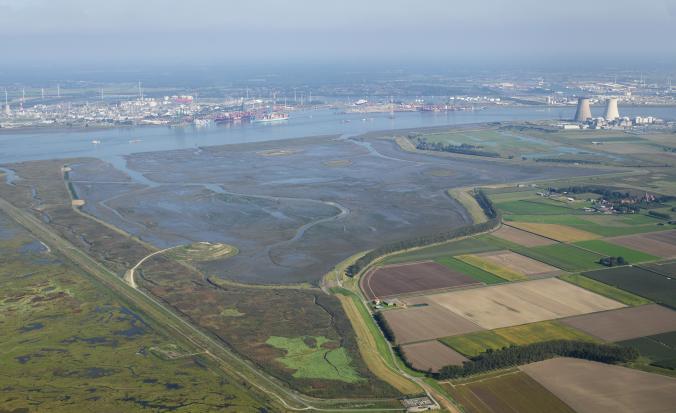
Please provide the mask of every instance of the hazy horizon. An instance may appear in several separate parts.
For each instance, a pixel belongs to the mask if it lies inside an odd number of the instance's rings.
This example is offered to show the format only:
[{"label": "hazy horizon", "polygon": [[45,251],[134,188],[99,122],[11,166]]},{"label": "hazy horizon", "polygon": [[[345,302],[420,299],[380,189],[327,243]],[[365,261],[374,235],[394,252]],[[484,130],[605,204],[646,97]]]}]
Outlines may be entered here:
[{"label": "hazy horizon", "polygon": [[0,55],[5,63],[1,69],[42,65],[64,67],[82,65],[95,67],[107,63],[124,67],[136,65],[214,65],[237,66],[245,64],[284,62],[367,64],[375,62],[454,62],[458,64],[499,63],[506,60],[513,66],[517,60],[534,63],[559,62],[578,66],[581,62],[638,65],[644,59],[663,64],[676,62],[676,49],[671,41],[676,35],[676,1],[658,0],[601,0],[590,2],[575,0],[553,4],[532,0],[503,1],[485,0],[455,4],[442,0],[414,1],[389,0],[328,2],[304,0],[285,2],[262,0],[252,3],[239,3],[198,0],[170,4],[157,0],[138,2],[123,0],[112,2],[73,0],[0,0]]}]

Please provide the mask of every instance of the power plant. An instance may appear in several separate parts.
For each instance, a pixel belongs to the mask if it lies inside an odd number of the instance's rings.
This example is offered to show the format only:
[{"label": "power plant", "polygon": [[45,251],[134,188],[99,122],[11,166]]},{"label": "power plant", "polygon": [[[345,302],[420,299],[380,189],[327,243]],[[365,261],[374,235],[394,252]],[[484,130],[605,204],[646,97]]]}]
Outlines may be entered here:
[{"label": "power plant", "polygon": [[613,121],[620,118],[618,107],[618,98],[609,98],[606,102],[606,109],[604,117],[606,121]]},{"label": "power plant", "polygon": [[578,122],[585,122],[592,118],[590,106],[590,98],[579,98],[578,101],[577,108],[574,120]]}]

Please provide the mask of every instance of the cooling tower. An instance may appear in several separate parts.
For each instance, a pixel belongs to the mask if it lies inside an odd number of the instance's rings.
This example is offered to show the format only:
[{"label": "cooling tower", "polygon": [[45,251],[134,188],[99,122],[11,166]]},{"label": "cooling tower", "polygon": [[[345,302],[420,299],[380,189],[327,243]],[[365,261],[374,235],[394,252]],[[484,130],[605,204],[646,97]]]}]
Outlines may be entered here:
[{"label": "cooling tower", "polygon": [[578,122],[584,122],[592,118],[590,106],[590,100],[587,98],[579,98],[578,101],[577,109],[574,120]]},{"label": "cooling tower", "polygon": [[618,99],[616,98],[609,98],[606,102],[606,109],[605,116],[604,116],[607,121],[610,121],[618,119],[620,117],[618,107]]}]

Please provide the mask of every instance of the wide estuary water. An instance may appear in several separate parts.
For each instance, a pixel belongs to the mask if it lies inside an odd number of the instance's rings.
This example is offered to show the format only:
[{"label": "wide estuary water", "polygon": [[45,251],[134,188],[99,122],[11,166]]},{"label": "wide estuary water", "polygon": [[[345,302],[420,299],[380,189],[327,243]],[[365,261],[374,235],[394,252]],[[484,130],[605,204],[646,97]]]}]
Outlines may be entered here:
[{"label": "wide estuary water", "polygon": [[[516,121],[558,119],[570,119],[574,113],[574,108],[499,107],[482,110],[441,113],[397,113],[392,120],[388,114],[343,114],[330,110],[291,112],[289,120],[276,124],[250,124],[201,128],[192,127],[174,128],[149,126],[143,127],[116,128],[103,130],[76,130],[0,131],[0,164],[28,160],[81,157],[94,157],[104,159],[113,159],[133,153],[179,149],[194,147],[276,140],[321,135],[358,134],[374,131],[467,124],[500,121]],[[623,116],[651,115],[670,120],[676,119],[676,108],[629,107],[620,109]]]}]

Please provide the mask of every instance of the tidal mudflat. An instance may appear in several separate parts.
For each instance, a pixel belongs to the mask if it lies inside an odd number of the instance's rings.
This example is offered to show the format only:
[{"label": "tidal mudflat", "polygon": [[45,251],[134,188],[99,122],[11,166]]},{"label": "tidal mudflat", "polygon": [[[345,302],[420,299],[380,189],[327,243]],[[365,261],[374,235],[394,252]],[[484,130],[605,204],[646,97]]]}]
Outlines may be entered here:
[{"label": "tidal mudflat", "polygon": [[[142,153],[129,155],[124,170],[93,165],[86,161],[72,165],[71,180],[78,195],[87,201],[84,210],[159,247],[203,241],[227,243],[240,249],[237,256],[209,262],[202,268],[211,274],[246,282],[265,283],[316,282],[337,263],[354,254],[393,241],[435,233],[466,224],[470,219],[464,208],[447,195],[448,188],[506,182],[590,174],[588,169],[517,164],[461,158],[440,157],[404,152],[392,140],[327,137]],[[95,164],[104,164],[99,160],[91,160]]]}]

